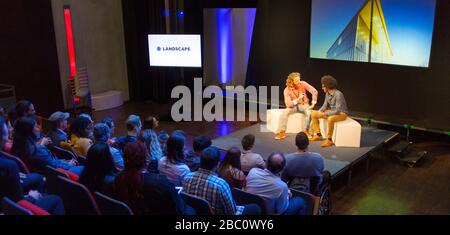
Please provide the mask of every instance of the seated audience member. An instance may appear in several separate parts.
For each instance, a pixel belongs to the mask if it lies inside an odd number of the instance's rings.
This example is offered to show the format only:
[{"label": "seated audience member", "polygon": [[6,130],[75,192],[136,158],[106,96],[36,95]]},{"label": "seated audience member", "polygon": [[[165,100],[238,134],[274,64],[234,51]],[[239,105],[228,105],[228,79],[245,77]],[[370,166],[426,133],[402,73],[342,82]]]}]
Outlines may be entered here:
[{"label": "seated audience member", "polygon": [[167,145],[167,141],[170,136],[164,131],[160,131],[158,137],[161,147],[162,150],[164,154],[166,153]]},{"label": "seated audience member", "polygon": [[13,155],[20,157],[31,169],[33,171],[40,172],[44,172],[46,166],[49,165],[55,168],[62,168],[68,170],[72,169],[76,163],[75,159],[68,162],[57,158],[43,145],[37,143],[37,136],[39,136],[39,130],[36,123],[35,119],[27,117],[23,117],[16,120],[14,130],[13,144],[12,151]]},{"label": "seated audience member", "polygon": [[3,107],[0,107],[0,117],[3,117],[6,123],[7,123],[8,133],[7,139],[3,147],[3,151],[8,152],[6,153],[11,153],[12,145],[13,127],[14,126],[12,126],[7,113],[6,112]]},{"label": "seated audience member", "polygon": [[137,140],[137,138],[141,130],[142,126],[141,120],[139,116],[134,115],[130,115],[126,121],[127,135],[122,136],[118,138],[117,137],[116,147],[122,151],[123,151],[124,148],[126,144],[134,142],[138,141]]},{"label": "seated audience member", "polygon": [[114,185],[114,191],[117,198],[130,206],[134,214],[152,214],[156,215],[167,214],[193,214],[192,209],[185,204],[172,183],[168,181],[166,177],[156,174],[147,172],[147,163],[146,148],[143,143],[139,142],[129,143],[124,148],[125,169],[117,176]]},{"label": "seated audience member", "polygon": [[149,172],[158,173],[158,163],[159,161],[164,155],[161,148],[160,143],[156,134],[153,130],[148,129],[141,131],[141,132],[139,136],[139,140],[146,146],[148,153],[149,168],[148,169]]},{"label": "seated audience member", "polygon": [[159,126],[159,122],[156,118],[152,116],[147,116],[149,117],[145,118],[143,128],[146,129],[154,130],[155,129]]},{"label": "seated audience member", "polygon": [[184,161],[191,171],[197,171],[200,165],[200,160],[202,151],[208,147],[210,147],[212,144],[211,138],[207,136],[196,136],[193,141],[193,150],[188,152],[185,156],[185,157]]},{"label": "seated audience member", "polygon": [[60,197],[53,195],[48,195],[42,194],[37,191],[33,190],[29,191],[28,195],[24,195],[22,186],[20,183],[19,168],[15,162],[7,159],[0,158],[0,198],[7,197],[13,201],[18,202],[25,199],[26,200],[45,210],[53,215],[61,215],[65,214],[63,203]]},{"label": "seated audience member", "polygon": [[184,147],[185,139],[181,134],[176,134],[168,138],[167,144],[167,153],[165,157],[161,158],[158,164],[158,170],[161,174],[166,176],[170,182],[172,182],[176,186],[182,186],[182,180],[190,171],[189,167],[184,163]]},{"label": "seated audience member", "polygon": [[[96,143],[106,143],[107,145],[108,140],[110,137],[110,130],[108,126],[104,123],[97,123],[94,127],[94,138]],[[115,148],[110,146],[109,148],[114,164],[115,168],[119,171],[123,170],[124,164],[124,162],[122,154],[119,150]]]},{"label": "seated audience member", "polygon": [[245,176],[241,169],[241,161],[240,163],[241,152],[238,148],[232,147],[234,148],[229,149],[226,154],[217,171],[220,177],[226,180],[230,187],[231,188],[237,188],[242,189],[245,180]]},{"label": "seated audience member", "polygon": [[[83,117],[88,119],[90,123],[89,124],[88,128],[91,130],[93,129],[94,123],[94,122],[90,114],[85,113],[81,113],[79,116],[79,117]],[[88,138],[90,139],[94,139],[93,134],[92,130],[91,132],[90,130]]]},{"label": "seated audience member", "polygon": [[29,117],[35,119],[36,119],[36,112],[34,106],[30,101],[26,100],[19,100],[21,101],[17,102],[15,109],[12,113],[11,117],[10,117],[12,120],[12,125],[14,126],[15,121],[20,118],[23,117]]},{"label": "seated audience member", "polygon": [[108,143],[110,146],[114,146],[117,138],[113,137],[115,133],[115,124],[112,118],[107,117],[102,120],[102,123],[104,123],[109,127],[110,131],[110,138],[108,139]]},{"label": "seated audience member", "polygon": [[112,191],[112,186],[116,176],[118,172],[114,165],[113,158],[110,151],[110,146],[105,143],[107,142],[97,142],[91,146],[88,152],[84,169],[80,175],[79,182],[84,185],[92,192],[98,191],[107,194],[111,195]]},{"label": "seated audience member", "polygon": [[92,132],[91,121],[87,118],[82,116],[78,116],[71,124],[70,129],[70,143],[72,147],[74,152],[79,156],[81,156],[85,157],[87,154],[88,150],[93,143],[93,142],[90,138],[91,135],[92,137]]},{"label": "seated audience member", "polygon": [[258,206],[253,204],[242,206],[237,206],[233,198],[230,187],[226,181],[218,176],[215,172],[218,167],[220,159],[220,151],[215,147],[208,147],[202,151],[200,167],[196,172],[189,173],[183,180],[183,191],[187,193],[204,199],[208,201],[215,215],[238,215],[242,214],[249,215],[261,214],[261,210]]},{"label": "seated audience member", "polygon": [[266,208],[269,213],[283,214],[288,215],[300,215],[305,214],[306,205],[303,199],[299,197],[292,197],[292,196],[287,184],[281,180],[279,175],[285,166],[286,160],[282,153],[274,153],[269,156],[267,163],[267,169],[254,168],[248,173],[245,191],[258,195],[265,199],[266,203]]},{"label": "seated audience member", "polygon": [[48,136],[51,140],[53,145],[60,147],[62,141],[65,145],[68,140],[68,136],[66,132],[65,131],[67,128],[67,121],[71,114],[58,111],[54,113],[47,119],[52,123],[52,130],[47,133],[47,138]]},{"label": "seated audience member", "polygon": [[282,179],[289,184],[290,188],[296,189],[301,191],[310,192],[313,190],[309,188],[309,181],[305,182],[300,178],[315,177],[319,177],[318,185],[322,180],[322,174],[324,170],[324,158],[320,154],[308,151],[309,141],[307,135],[301,132],[296,135],[295,142],[298,150],[294,153],[290,154],[286,156],[286,166],[281,175]]},{"label": "seated audience member", "polygon": [[253,134],[249,134],[245,136],[244,136],[241,142],[242,144],[243,149],[241,159],[241,163],[242,171],[246,172],[247,173],[253,168],[257,167],[262,169],[266,168],[264,160],[260,154],[254,153],[250,150],[253,148],[255,140],[255,136]]},{"label": "seated audience member", "polygon": [[[32,173],[25,174],[24,172],[20,172],[20,182],[25,193],[33,189],[43,193],[44,189],[44,177],[41,175],[37,173],[32,172]],[[5,151],[5,146],[8,140],[9,134],[9,129],[6,125],[6,119],[4,119],[1,115],[0,118],[0,151]],[[0,152],[0,159],[7,159],[6,156],[2,156],[2,153]]]}]

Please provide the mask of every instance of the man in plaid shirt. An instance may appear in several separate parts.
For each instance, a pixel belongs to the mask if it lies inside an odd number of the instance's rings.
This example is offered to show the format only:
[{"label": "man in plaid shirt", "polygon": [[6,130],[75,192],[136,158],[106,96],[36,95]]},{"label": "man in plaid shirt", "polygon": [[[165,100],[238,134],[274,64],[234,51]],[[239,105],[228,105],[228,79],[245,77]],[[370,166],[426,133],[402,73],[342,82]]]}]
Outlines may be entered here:
[{"label": "man in plaid shirt", "polygon": [[261,209],[255,205],[237,206],[234,202],[230,187],[224,179],[218,177],[216,173],[214,172],[218,166],[220,159],[220,153],[218,149],[214,147],[209,147],[202,151],[200,166],[198,172],[192,172],[186,175],[183,180],[183,191],[187,193],[204,199],[208,201],[215,215],[230,215],[253,214],[261,214]]}]

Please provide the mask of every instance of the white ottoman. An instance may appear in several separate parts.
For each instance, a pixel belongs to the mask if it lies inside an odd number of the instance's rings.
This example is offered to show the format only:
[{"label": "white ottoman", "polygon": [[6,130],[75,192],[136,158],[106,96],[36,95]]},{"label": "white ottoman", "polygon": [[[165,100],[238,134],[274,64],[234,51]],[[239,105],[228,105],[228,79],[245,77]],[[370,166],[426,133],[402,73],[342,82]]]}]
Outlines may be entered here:
[{"label": "white ottoman", "polygon": [[[334,130],[332,140],[337,147],[360,147],[361,137],[361,131],[362,127],[361,127],[360,123],[348,117],[344,121],[336,122],[334,125]],[[320,128],[322,136],[326,137],[327,121],[326,119],[320,119]]]},{"label": "white ottoman", "polygon": [[[292,113],[288,115],[286,130],[286,133],[298,133],[304,130],[305,115],[302,113]],[[266,114],[267,124],[267,129],[274,133],[278,131],[280,123],[280,119],[282,114],[284,111],[284,109],[269,109]]]},{"label": "white ottoman", "polygon": [[93,108],[97,111],[99,110],[103,110],[115,108],[120,106],[123,105],[123,101],[122,92],[118,91],[109,91],[105,92],[92,95],[92,104]]}]

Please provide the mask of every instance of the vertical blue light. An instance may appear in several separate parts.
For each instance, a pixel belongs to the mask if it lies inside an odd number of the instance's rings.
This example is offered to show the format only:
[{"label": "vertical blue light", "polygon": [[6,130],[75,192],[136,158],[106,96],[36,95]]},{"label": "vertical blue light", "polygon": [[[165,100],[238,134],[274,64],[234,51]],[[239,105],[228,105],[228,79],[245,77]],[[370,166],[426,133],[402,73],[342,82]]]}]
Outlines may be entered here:
[{"label": "vertical blue light", "polygon": [[221,84],[224,84],[231,80],[232,70],[232,9],[226,8],[217,9],[216,18],[217,25],[218,45],[218,57],[219,55],[218,61],[219,61],[218,65],[219,77]]}]

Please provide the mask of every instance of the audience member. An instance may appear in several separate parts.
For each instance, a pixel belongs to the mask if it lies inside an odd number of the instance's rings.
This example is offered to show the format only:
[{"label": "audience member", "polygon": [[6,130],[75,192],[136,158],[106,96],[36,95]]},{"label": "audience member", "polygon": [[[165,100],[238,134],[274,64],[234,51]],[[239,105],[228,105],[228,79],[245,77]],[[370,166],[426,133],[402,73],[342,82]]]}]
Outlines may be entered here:
[{"label": "audience member", "polygon": [[114,190],[118,199],[127,203],[135,214],[152,214],[156,215],[171,214],[194,214],[193,210],[185,204],[172,183],[169,182],[166,177],[160,175],[147,172],[146,148],[142,142],[129,143],[124,147],[125,168],[117,177],[114,184]]},{"label": "audience member", "polygon": [[111,195],[112,191],[112,186],[116,176],[118,172],[114,164],[113,157],[111,156],[110,147],[106,142],[97,142],[91,146],[88,152],[86,162],[83,170],[79,178],[79,182],[86,186],[89,190],[93,192],[98,191],[107,194]]},{"label": "audience member", "polygon": [[123,151],[124,148],[126,144],[134,142],[138,141],[137,140],[137,138],[141,130],[142,126],[141,120],[139,116],[135,115],[130,115],[127,119],[126,121],[127,135],[122,136],[118,138],[117,137],[116,147],[122,151]]},{"label": "audience member", "polygon": [[183,181],[183,191],[187,193],[204,199],[209,202],[214,214],[219,215],[228,215],[251,214],[261,214],[261,209],[257,206],[253,204],[242,206],[237,206],[233,198],[230,187],[226,181],[218,176],[215,172],[218,167],[220,159],[220,151],[215,147],[208,147],[202,151],[200,166],[198,171],[187,174]]},{"label": "audience member", "polygon": [[184,147],[185,139],[181,134],[176,134],[168,138],[167,144],[167,153],[165,157],[161,158],[158,164],[158,170],[161,174],[166,176],[170,182],[171,182],[176,186],[182,186],[182,180],[186,174],[188,174],[190,171],[189,167],[184,163]]},{"label": "audience member", "polygon": [[286,183],[282,181],[279,175],[285,166],[286,162],[285,158],[282,153],[274,153],[269,156],[267,163],[267,169],[254,168],[248,173],[245,191],[258,195],[265,199],[267,212],[272,213],[290,215],[301,215],[305,214],[306,203],[301,197],[293,197]]},{"label": "audience member", "polygon": [[295,142],[298,150],[294,153],[290,154],[286,156],[286,166],[281,175],[282,179],[289,184],[290,188],[296,189],[301,191],[310,192],[318,190],[316,189],[310,189],[310,180],[305,180],[305,178],[314,177],[319,177],[318,187],[322,180],[322,176],[324,169],[324,158],[320,154],[308,151],[309,142],[308,138],[305,133],[301,132],[296,135]]},{"label": "audience member", "polygon": [[146,118],[145,118],[143,127],[144,129],[148,129],[155,130],[159,125],[159,121],[155,118],[157,117],[149,116]]},{"label": "audience member", "polygon": [[[94,138],[96,143],[107,143],[110,137],[110,130],[106,123],[97,123],[94,127]],[[119,150],[115,148],[110,146],[109,148],[114,164],[115,168],[119,171],[123,170],[124,166],[124,162],[122,154]]]},{"label": "audience member", "polygon": [[218,172],[219,176],[227,181],[231,189],[232,188],[237,188],[242,189],[243,185],[244,187],[245,176],[241,169],[241,161],[240,163],[241,152],[238,148],[234,147],[230,149],[229,149],[226,154],[219,168],[218,167]]},{"label": "audience member", "polygon": [[93,142],[90,138],[93,134],[91,133],[93,133],[91,125],[91,120],[84,116],[79,116],[71,123],[70,130],[70,143],[74,151],[78,156],[82,156],[85,157],[90,147],[93,143]]},{"label": "audience member", "polygon": [[110,146],[114,146],[116,142],[116,138],[114,137],[113,137],[115,133],[115,124],[112,118],[108,117],[107,117],[102,120],[102,123],[105,123],[110,129],[110,138],[108,139],[108,143]]},{"label": "audience member", "polygon": [[262,169],[266,168],[264,160],[260,154],[254,153],[250,150],[253,148],[255,140],[255,136],[253,134],[249,134],[245,136],[244,136],[241,142],[242,144],[243,150],[241,158],[241,163],[242,171],[246,172],[247,173],[253,168],[257,167]]},{"label": "audience member", "polygon": [[212,142],[210,137],[201,135],[203,136],[196,136],[193,141],[193,150],[189,151],[185,156],[184,163],[189,167],[191,171],[195,171],[199,169],[200,163],[201,154],[203,150],[212,145]]},{"label": "audience member", "polygon": [[159,161],[164,155],[159,142],[158,137],[154,131],[150,129],[142,130],[139,136],[139,140],[146,146],[148,153],[149,169],[148,167],[149,172],[158,173],[159,173],[158,168],[158,163]]},{"label": "audience member", "polygon": [[68,136],[66,132],[65,131],[67,128],[67,121],[71,114],[58,111],[54,113],[47,119],[52,123],[52,128],[47,134],[47,138],[48,136],[51,140],[53,145],[57,146],[61,146],[61,142],[66,143],[68,140]]}]

